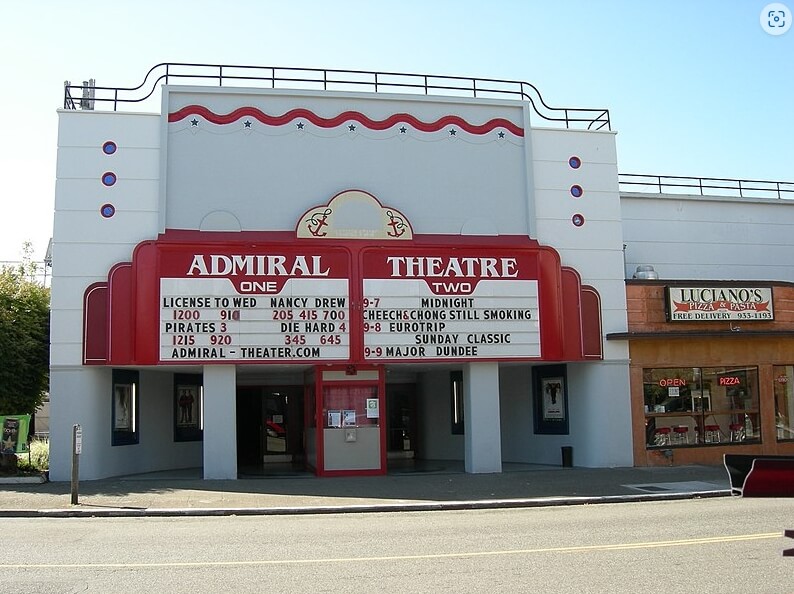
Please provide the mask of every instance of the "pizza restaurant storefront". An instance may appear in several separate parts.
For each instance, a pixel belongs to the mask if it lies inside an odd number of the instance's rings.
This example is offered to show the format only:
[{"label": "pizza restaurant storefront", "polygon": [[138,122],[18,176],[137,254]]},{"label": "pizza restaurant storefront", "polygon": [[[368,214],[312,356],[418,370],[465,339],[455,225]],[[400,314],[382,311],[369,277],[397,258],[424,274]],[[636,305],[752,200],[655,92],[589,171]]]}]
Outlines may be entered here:
[{"label": "pizza restaurant storefront", "polygon": [[794,287],[791,283],[662,281],[654,280],[628,280],[627,287],[628,333],[606,335],[608,340],[629,340],[634,461],[636,466],[703,464],[721,464],[724,453],[794,455]]}]

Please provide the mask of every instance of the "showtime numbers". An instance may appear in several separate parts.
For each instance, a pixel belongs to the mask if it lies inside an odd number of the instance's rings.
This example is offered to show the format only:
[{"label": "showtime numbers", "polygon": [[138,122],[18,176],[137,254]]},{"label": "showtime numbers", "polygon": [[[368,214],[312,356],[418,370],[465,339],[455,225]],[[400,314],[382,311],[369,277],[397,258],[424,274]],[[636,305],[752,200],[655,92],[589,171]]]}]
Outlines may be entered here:
[{"label": "showtime numbers", "polygon": [[178,320],[198,320],[202,317],[199,310],[173,310],[173,319]]},{"label": "showtime numbers", "polygon": [[201,280],[203,284],[193,283],[191,279],[161,279],[160,308],[160,358],[164,360],[258,361],[277,360],[288,361],[298,359],[346,360],[350,357],[348,279],[306,280],[301,283],[294,278],[282,294],[265,297],[223,296],[228,284],[224,279]]}]

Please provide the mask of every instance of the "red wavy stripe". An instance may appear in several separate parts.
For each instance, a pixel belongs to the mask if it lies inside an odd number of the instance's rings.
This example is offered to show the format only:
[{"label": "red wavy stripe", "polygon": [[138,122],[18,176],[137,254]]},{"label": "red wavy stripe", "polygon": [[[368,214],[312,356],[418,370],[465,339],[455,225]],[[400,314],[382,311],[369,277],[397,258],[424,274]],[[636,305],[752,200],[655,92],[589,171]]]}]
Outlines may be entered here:
[{"label": "red wavy stripe", "polygon": [[334,128],[352,120],[372,130],[386,130],[398,124],[407,124],[418,130],[426,132],[436,132],[450,126],[455,126],[472,134],[483,135],[502,127],[518,137],[524,137],[524,129],[503,118],[495,118],[481,125],[474,125],[455,115],[444,116],[433,122],[424,122],[409,114],[404,113],[394,114],[383,120],[373,120],[358,111],[346,111],[332,118],[324,118],[304,108],[294,109],[280,116],[271,116],[253,107],[241,107],[227,114],[216,114],[204,106],[190,105],[168,115],[168,122],[177,122],[196,114],[214,124],[227,124],[235,122],[244,117],[254,118],[264,124],[274,126],[285,125],[297,119],[304,119],[321,128]]}]

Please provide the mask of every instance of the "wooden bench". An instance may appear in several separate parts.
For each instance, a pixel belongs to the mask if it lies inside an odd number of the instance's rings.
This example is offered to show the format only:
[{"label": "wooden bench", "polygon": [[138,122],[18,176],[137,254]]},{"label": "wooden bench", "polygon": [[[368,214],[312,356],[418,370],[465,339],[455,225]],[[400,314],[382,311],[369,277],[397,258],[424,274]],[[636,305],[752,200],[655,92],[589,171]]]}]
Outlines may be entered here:
[{"label": "wooden bench", "polygon": [[728,472],[732,494],[748,497],[794,497],[794,456],[776,456],[741,454],[724,454],[724,463]]}]

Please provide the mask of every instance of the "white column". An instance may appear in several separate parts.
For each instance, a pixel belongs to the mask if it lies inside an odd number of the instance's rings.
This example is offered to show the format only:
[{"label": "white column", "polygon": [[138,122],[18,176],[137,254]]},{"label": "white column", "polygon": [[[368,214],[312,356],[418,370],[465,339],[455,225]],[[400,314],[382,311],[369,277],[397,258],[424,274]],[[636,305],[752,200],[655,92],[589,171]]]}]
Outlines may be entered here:
[{"label": "white column", "polygon": [[203,370],[204,418],[203,443],[203,469],[204,479],[237,479],[236,414],[236,368],[232,365],[206,365]]},{"label": "white column", "polygon": [[465,472],[470,473],[498,473],[502,471],[501,458],[501,440],[499,394],[499,373],[498,362],[471,363],[464,366],[463,375],[464,405],[465,457]]}]

